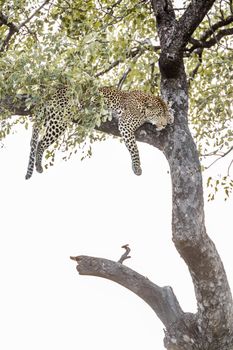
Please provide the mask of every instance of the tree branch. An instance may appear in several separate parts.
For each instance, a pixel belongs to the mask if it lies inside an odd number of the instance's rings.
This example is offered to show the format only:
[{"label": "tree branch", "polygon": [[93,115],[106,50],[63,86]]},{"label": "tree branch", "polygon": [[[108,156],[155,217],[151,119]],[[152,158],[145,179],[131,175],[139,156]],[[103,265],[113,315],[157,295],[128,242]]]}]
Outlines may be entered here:
[{"label": "tree branch", "polygon": [[209,48],[217,44],[219,44],[220,41],[223,37],[228,36],[233,34],[233,28],[226,28],[228,29],[223,29],[214,34],[214,37],[207,41],[196,40],[196,39],[191,38],[190,41],[193,45],[188,51],[190,53],[196,49],[199,48]]},{"label": "tree branch", "polygon": [[6,36],[5,41],[4,39],[0,48],[0,52],[3,52],[8,45],[11,38],[15,33],[19,32],[19,30],[18,26],[11,22],[10,23],[7,16],[5,16],[1,11],[0,14],[0,26],[2,25],[6,25],[9,29],[8,34]]},{"label": "tree branch", "polygon": [[202,64],[202,59],[203,49],[201,49],[203,48],[199,49],[197,53],[198,55],[198,62],[195,68],[194,68],[189,76],[188,83],[190,87],[190,85],[191,81],[194,80],[195,77],[198,72],[199,69]]},{"label": "tree branch", "polygon": [[[193,38],[190,39],[190,43],[194,45],[188,50],[191,54],[195,49],[200,48],[209,48],[213,46],[218,43],[221,39],[223,37],[233,34],[232,32],[232,28],[228,28],[226,29],[220,30],[216,33],[217,30],[223,27],[232,23],[233,23],[233,15],[231,15],[221,20],[212,25],[210,23],[210,28],[205,31],[204,31],[199,40],[197,40]],[[207,41],[207,39],[211,37],[213,34],[213,38]]]},{"label": "tree branch", "polygon": [[233,34],[233,28],[229,28],[227,29],[223,29],[219,31],[218,32],[213,38],[205,42],[203,46],[201,47],[208,48],[209,48],[217,44],[219,44],[219,42],[223,37],[228,36]]},{"label": "tree branch", "polygon": [[230,176],[230,170],[233,163],[233,159],[232,159],[228,167],[227,172],[227,176]]},{"label": "tree branch", "polygon": [[130,67],[126,69],[119,81],[117,87],[120,91],[121,90],[124,83],[127,78],[128,75],[131,71],[131,67]]},{"label": "tree branch", "polygon": [[9,96],[8,96],[3,99],[0,98],[0,113],[2,113],[6,111],[6,110],[13,115],[21,115],[25,116],[26,115],[30,115],[31,111],[32,110],[28,110],[26,106],[26,101],[28,97],[27,95],[19,95],[15,97]]},{"label": "tree branch", "polygon": [[208,169],[217,162],[221,159],[228,155],[233,149],[233,145],[231,148],[230,146],[230,149],[226,151],[226,152],[221,155],[216,159],[212,162],[210,162],[212,163],[205,168],[206,169]]},{"label": "tree branch", "polygon": [[3,99],[0,98],[0,113],[5,113],[3,112],[7,111],[12,115],[28,115],[31,113],[31,109],[27,109],[26,105],[26,101],[28,97],[27,95],[19,95],[15,97],[9,96],[8,96]]},{"label": "tree branch", "polygon": [[198,0],[194,1],[191,1],[190,5],[189,5],[184,13],[181,17],[178,22],[178,30],[180,34],[180,38],[177,39],[181,42],[181,43],[183,47],[187,44],[191,36],[198,26],[201,23],[205,16],[211,8],[215,1],[216,0]]},{"label": "tree branch", "polygon": [[50,0],[46,0],[41,4],[42,5],[38,7],[40,8],[38,8],[23,22],[19,25],[19,29],[26,25],[27,23],[31,21],[31,20],[44,6],[50,2]]},{"label": "tree branch", "polygon": [[[103,70],[96,74],[95,73],[95,78],[99,78],[98,77],[103,75],[107,73],[111,70],[117,66],[124,61],[122,60],[124,59],[121,59],[117,60],[112,63],[111,63],[109,67]],[[131,58],[133,58],[140,54],[140,55],[143,54],[144,50],[140,47],[132,49],[126,56],[126,59]]]},{"label": "tree branch", "polygon": [[[155,126],[149,123],[145,123],[144,125],[139,128],[136,132],[136,140],[147,143],[154,146],[161,150],[164,148],[164,142],[167,136],[167,134],[173,127],[173,125],[169,125],[163,130],[157,131]],[[10,112],[12,116],[13,115],[31,115],[33,106],[31,106],[31,109],[27,109],[26,105],[26,101],[28,97],[27,95],[19,95],[15,98],[9,96],[1,100],[0,101],[0,113],[2,113],[6,110]],[[112,135],[116,136],[120,136],[118,125],[118,119],[113,112],[113,116],[111,121],[107,121],[103,123],[98,127],[96,127],[96,130]]]},{"label": "tree branch", "polygon": [[209,37],[213,35],[214,32],[219,29],[223,27],[232,23],[233,21],[233,15],[231,15],[225,18],[220,21],[215,23],[216,24],[210,25],[210,28],[203,33],[200,38],[200,41],[206,41]]},{"label": "tree branch", "polygon": [[153,283],[147,278],[143,276],[131,269],[120,263],[101,258],[87,256],[69,257],[73,260],[77,262],[77,270],[80,275],[86,275],[104,278],[115,282],[123,286],[131,291],[144,300],[155,312],[167,329],[174,323],[177,322],[182,318],[184,314],[171,287],[160,287]]},{"label": "tree branch", "polygon": [[122,255],[118,261],[118,262],[122,264],[125,260],[131,258],[131,256],[129,256],[129,254],[131,250],[132,249],[130,249],[128,244],[124,245],[121,247],[125,249],[125,253],[123,254]]},{"label": "tree branch", "polygon": [[[194,31],[201,22],[212,6],[215,0],[201,0],[191,1],[189,5],[181,17],[178,21],[176,21],[174,9],[171,0],[152,0],[152,4],[157,21],[158,31],[161,43],[164,49],[169,47],[176,48],[178,51],[185,47]],[[165,35],[164,33],[166,28],[168,31]]]},{"label": "tree branch", "polygon": [[45,0],[38,9],[37,9],[24,21],[21,24],[17,25],[12,22],[9,22],[9,20],[7,16],[5,16],[1,11],[0,14],[0,27],[1,25],[5,25],[10,28],[9,29],[8,33],[0,48],[0,52],[3,52],[8,46],[11,39],[13,35],[19,32],[22,27],[26,26],[26,24],[30,22],[33,17],[51,0]]}]

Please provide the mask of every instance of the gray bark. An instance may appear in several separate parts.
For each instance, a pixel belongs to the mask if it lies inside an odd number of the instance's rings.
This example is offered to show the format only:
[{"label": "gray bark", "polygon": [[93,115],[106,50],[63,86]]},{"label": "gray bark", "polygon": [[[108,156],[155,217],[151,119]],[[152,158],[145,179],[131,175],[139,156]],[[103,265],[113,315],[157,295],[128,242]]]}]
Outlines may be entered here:
[{"label": "gray bark", "polygon": [[130,290],[140,297],[152,308],[163,323],[167,327],[181,319],[184,314],[180,306],[176,297],[173,292],[172,288],[168,286],[164,287],[160,287],[153,283],[147,278],[120,263],[105,259],[86,256],[80,256],[76,257],[70,257],[77,262],[77,270],[80,275],[90,275],[105,278],[115,282]]}]

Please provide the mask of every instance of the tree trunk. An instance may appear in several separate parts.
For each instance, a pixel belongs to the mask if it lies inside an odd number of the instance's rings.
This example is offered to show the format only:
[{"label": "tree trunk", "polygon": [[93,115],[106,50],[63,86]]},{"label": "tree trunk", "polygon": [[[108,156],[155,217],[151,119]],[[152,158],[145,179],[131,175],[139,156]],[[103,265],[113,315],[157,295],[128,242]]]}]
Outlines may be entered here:
[{"label": "tree trunk", "polygon": [[194,285],[197,301],[198,311],[196,315],[187,314],[177,322],[168,327],[165,338],[165,346],[169,349],[224,349],[232,346],[233,316],[232,297],[223,265],[214,245],[206,233],[204,218],[203,192],[201,168],[196,147],[188,126],[187,118],[188,108],[188,97],[186,76],[183,69],[179,69],[179,76],[174,79],[167,79],[163,73],[161,86],[163,95],[173,102],[175,121],[173,130],[169,132],[163,151],[170,165],[172,184],[172,233],[174,243],[178,251],[188,266]]}]

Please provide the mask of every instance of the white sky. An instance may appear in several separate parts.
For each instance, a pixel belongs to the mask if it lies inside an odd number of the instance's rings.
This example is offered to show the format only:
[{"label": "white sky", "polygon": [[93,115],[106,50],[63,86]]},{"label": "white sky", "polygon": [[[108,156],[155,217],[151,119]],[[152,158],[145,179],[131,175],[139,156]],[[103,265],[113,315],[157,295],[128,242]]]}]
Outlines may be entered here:
[{"label": "white sky", "polygon": [[[167,162],[160,152],[147,145],[139,144],[143,173],[141,177],[137,177],[133,174],[128,153],[124,145],[117,140],[110,140],[96,145],[92,159],[80,162],[77,156],[66,162],[60,161],[57,153],[55,166],[42,174],[35,173],[30,181],[24,181],[29,152],[30,132],[23,130],[5,140],[5,147],[0,149],[1,179],[1,192],[0,211],[1,215],[0,270],[1,281],[0,316],[1,327],[0,348],[6,350],[22,349],[27,350],[55,349],[61,350],[82,348],[86,350],[97,349],[105,350],[132,349],[163,349],[163,326],[149,306],[132,293],[112,282],[92,277],[79,276],[69,256],[83,254],[118,260],[123,251],[120,247],[126,243],[130,244],[132,258],[125,262],[128,266],[145,275],[158,285],[171,285],[185,311],[195,311],[195,300],[191,281],[187,268],[176,251],[171,240],[171,188]],[[232,288],[233,288],[232,266],[233,262],[232,249],[232,199],[226,203],[220,197],[214,202],[206,203],[206,218],[208,232],[215,242],[222,257]]]}]

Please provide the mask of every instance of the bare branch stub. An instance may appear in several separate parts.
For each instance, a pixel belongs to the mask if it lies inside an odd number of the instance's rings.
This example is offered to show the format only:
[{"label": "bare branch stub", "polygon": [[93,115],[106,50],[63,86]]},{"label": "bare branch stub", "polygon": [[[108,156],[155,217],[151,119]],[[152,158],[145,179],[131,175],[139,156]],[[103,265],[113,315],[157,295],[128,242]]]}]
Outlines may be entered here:
[{"label": "bare branch stub", "polygon": [[[126,288],[134,293],[146,302],[154,311],[168,330],[172,324],[175,324],[183,318],[184,313],[180,306],[178,301],[171,287],[160,287],[152,282],[147,278],[142,275],[119,262],[112,261],[107,259],[88,256],[81,255],[75,257],[71,256],[70,259],[76,261],[77,263],[76,269],[80,275],[92,276],[104,278],[115,282]],[[124,248],[129,250],[127,244]]]},{"label": "bare branch stub", "polygon": [[123,264],[123,261],[132,257],[128,255],[130,253],[131,249],[130,249],[128,244],[126,244],[121,247],[124,248],[126,251],[125,252],[118,261],[119,263]]}]

